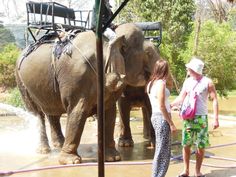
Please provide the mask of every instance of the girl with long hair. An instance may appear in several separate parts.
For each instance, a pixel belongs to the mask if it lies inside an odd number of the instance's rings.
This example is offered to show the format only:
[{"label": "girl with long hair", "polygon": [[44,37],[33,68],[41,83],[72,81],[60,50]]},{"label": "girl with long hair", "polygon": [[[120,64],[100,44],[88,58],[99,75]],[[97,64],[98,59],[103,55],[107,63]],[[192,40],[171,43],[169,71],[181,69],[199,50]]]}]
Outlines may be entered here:
[{"label": "girl with long hair", "polygon": [[170,159],[171,153],[171,133],[176,132],[177,129],[172,120],[171,115],[170,103],[169,103],[168,99],[170,92],[166,87],[166,81],[169,75],[169,66],[167,60],[159,59],[155,64],[153,72],[149,81],[146,88],[151,104],[152,108],[152,113],[151,120],[153,127],[155,131],[155,153],[153,161],[152,173],[152,177],[164,177],[166,173],[169,166]]}]

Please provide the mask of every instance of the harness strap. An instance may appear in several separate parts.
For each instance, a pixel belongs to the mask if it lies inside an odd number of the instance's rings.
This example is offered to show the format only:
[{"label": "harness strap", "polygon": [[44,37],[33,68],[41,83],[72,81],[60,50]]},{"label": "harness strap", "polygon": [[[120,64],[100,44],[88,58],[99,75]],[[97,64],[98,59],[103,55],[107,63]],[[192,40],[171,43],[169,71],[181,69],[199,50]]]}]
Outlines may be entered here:
[{"label": "harness strap", "polygon": [[96,75],[97,75],[96,69],[94,67],[89,61],[89,60],[82,52],[77,46],[72,44],[71,41],[70,42],[79,52],[82,56],[87,62],[90,66]]}]

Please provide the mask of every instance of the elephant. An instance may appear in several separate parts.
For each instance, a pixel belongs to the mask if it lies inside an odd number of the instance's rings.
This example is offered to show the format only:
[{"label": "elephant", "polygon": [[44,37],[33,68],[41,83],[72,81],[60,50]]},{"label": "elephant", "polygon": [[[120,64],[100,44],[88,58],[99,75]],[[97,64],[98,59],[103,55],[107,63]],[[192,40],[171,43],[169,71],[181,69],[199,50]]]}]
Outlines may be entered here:
[{"label": "elephant", "polygon": [[[65,46],[66,50],[59,55],[61,56],[54,58],[52,53],[53,49],[53,43],[43,43],[38,46],[30,53],[26,54],[27,48],[16,61],[16,81],[27,109],[39,118],[40,136],[40,143],[38,151],[42,153],[48,153],[50,149],[46,132],[45,117],[48,119],[51,131],[51,138],[53,146],[60,148],[59,161],[60,164],[77,164],[82,162],[82,158],[77,151],[83,131],[86,119],[96,113],[96,109],[97,87],[96,82],[97,78],[96,67],[96,37],[93,31],[87,31],[76,34],[75,38],[70,40],[70,47]],[[110,65],[113,67],[105,67],[107,72],[105,75],[105,96],[104,100],[105,108],[105,161],[117,161],[121,160],[120,153],[116,150],[114,138],[114,133],[116,113],[116,102],[121,95],[126,84],[135,87],[144,86],[153,68],[154,63],[158,59],[153,55],[154,51],[149,52],[150,48],[145,48],[146,43],[142,31],[134,23],[127,23],[119,26],[116,30],[117,38],[109,45],[105,38],[103,43],[104,59],[104,66]],[[60,118],[63,113],[67,113],[67,120],[65,133],[65,137],[61,131]]]},{"label": "elephant", "polygon": [[[142,111],[143,119],[143,137],[149,140],[150,146],[150,148],[154,148],[155,144],[155,133],[151,122],[151,118],[152,110],[150,101],[147,93],[146,92],[146,87],[135,87],[127,85],[126,86],[123,90],[121,97],[118,100],[118,107],[120,115],[120,135],[119,139],[118,144],[121,147],[132,147],[134,144],[132,137],[130,125],[130,113],[132,108],[135,107],[141,107]],[[166,85],[169,90],[172,90],[175,84],[174,83],[174,79],[172,74],[170,74],[167,79]],[[156,56],[156,58],[160,58],[160,56]],[[158,53],[154,53],[159,55],[159,50]]]},{"label": "elephant", "polygon": [[[130,112],[133,106],[134,107],[141,107],[142,111],[143,119],[143,134],[144,138],[148,139],[152,147],[154,144],[155,137],[154,130],[151,124],[151,115],[152,111],[150,102],[147,94],[145,90],[145,86],[138,87],[134,87],[130,85],[127,85],[123,90],[121,97],[118,100],[118,107],[120,115],[120,135],[118,143],[119,146],[124,147],[128,147],[133,146],[134,143],[132,138],[130,124]],[[160,59],[160,54],[159,49],[154,46],[152,42],[148,41],[147,40],[144,44],[144,50],[148,53],[149,61],[153,58],[157,59],[156,60]],[[149,79],[149,75],[148,74],[147,79]]]},{"label": "elephant", "polygon": [[152,145],[153,147],[155,138],[154,130],[151,124],[151,116],[152,110],[150,102],[147,94],[145,91],[145,87],[135,87],[129,86],[127,85],[124,90],[121,96],[118,100],[118,105],[120,116],[120,135],[118,143],[119,146],[124,147],[130,147],[134,145],[134,142],[132,138],[130,124],[130,113],[132,108],[135,107],[141,107],[142,111],[143,119],[143,134],[144,138],[148,139],[150,143],[151,147]]}]

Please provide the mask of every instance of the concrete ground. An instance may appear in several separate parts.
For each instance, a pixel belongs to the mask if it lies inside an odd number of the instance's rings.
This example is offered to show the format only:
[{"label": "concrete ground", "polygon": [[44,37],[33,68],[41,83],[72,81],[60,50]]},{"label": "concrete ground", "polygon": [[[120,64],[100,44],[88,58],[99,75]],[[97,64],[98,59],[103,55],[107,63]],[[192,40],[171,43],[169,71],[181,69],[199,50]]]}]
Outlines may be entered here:
[{"label": "concrete ground", "polygon": [[[0,149],[0,176],[27,177],[94,177],[98,176],[98,167],[94,164],[97,160],[97,138],[96,134],[97,128],[96,121],[87,121],[78,151],[83,160],[82,166],[59,166],[57,159],[59,152],[52,150],[51,154],[43,155],[35,153],[35,150],[37,142],[37,132],[36,125],[27,119],[25,120],[15,116],[0,116],[0,138],[1,142]],[[208,177],[236,177],[236,120],[233,118],[224,118],[220,120],[220,128],[214,131],[210,128],[210,137],[211,147],[206,150],[207,158],[204,159],[204,163],[201,171]],[[105,165],[105,177],[147,177],[151,176],[151,165],[154,149],[150,149],[147,142],[142,136],[142,118],[132,118],[131,125],[133,138],[135,143],[133,148],[118,148],[122,156],[122,161]],[[175,158],[181,155],[181,148],[178,144],[181,138],[181,120],[174,114],[174,120],[176,123],[179,130],[179,134],[173,137],[173,143],[177,144],[172,147],[172,153]],[[170,164],[166,177],[176,177],[182,170],[183,164],[181,160],[173,159]],[[192,156],[191,169],[190,175],[194,176],[194,156]],[[115,136],[116,140],[118,136],[119,125],[117,121]],[[62,118],[63,130],[66,118]],[[213,123],[211,118],[210,118],[209,124]],[[9,175],[5,173],[9,171]]]}]

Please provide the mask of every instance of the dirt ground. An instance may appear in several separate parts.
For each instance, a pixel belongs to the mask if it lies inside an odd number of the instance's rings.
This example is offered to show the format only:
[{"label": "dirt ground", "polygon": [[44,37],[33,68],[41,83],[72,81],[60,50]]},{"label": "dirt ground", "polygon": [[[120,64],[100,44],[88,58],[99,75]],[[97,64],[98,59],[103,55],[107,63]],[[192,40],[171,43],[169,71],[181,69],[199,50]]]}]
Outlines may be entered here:
[{"label": "dirt ground", "polygon": [[[97,157],[97,125],[96,121],[87,121],[78,151],[83,159],[83,164],[74,166],[60,166],[57,159],[59,152],[53,149],[51,153],[42,155],[35,152],[38,142],[36,125],[27,119],[23,119],[5,110],[0,110],[0,138],[1,142],[0,149],[0,176],[26,177],[79,177],[93,177],[98,176]],[[202,172],[208,177],[236,177],[236,116],[222,116],[220,119],[220,128],[216,130],[210,129],[210,139],[211,147],[206,149],[206,156],[203,163]],[[122,161],[113,163],[106,163],[105,168],[105,177],[146,177],[151,176],[152,161],[154,150],[149,148],[147,140],[143,138],[142,129],[142,118],[138,117],[140,109],[135,109],[131,115],[136,115],[131,118],[131,127],[133,138],[135,143],[133,148],[126,148],[116,147],[120,152],[122,157]],[[166,177],[176,177],[182,170],[183,164],[181,158],[181,147],[179,143],[181,139],[181,120],[177,117],[177,112],[173,112],[173,118],[177,126],[179,134],[173,137],[172,158]],[[190,173],[192,177],[194,174],[195,158],[193,154],[191,157]],[[119,135],[119,120],[117,120],[114,138],[117,142]],[[0,89],[0,104],[9,94]],[[62,126],[65,130],[66,117],[62,117]],[[209,117],[209,127],[211,127],[213,119]],[[48,125],[47,126],[47,131],[50,132]]]},{"label": "dirt ground", "polygon": [[[43,154],[45,155],[34,153],[37,146],[37,132],[33,124],[16,116],[2,116],[0,119],[0,137],[1,141],[0,152],[0,176],[10,176],[5,174],[7,172],[11,172],[13,177],[69,177],[93,177],[98,176],[98,167],[96,166],[97,158],[97,125],[96,121],[87,121],[78,151],[78,153],[83,157],[83,162],[81,165],[73,166],[60,166],[57,159],[59,152],[54,150],[49,154]],[[210,135],[211,147],[206,150],[206,157],[203,164],[202,171],[208,177],[236,177],[236,141],[235,137],[236,131],[236,121],[231,119],[222,119],[220,122],[221,126],[219,129],[215,130],[210,129]],[[144,139],[142,133],[142,119],[138,117],[132,117],[131,126],[133,138],[135,143],[133,148],[123,148],[117,147],[120,152],[122,157],[122,161],[113,163],[107,163],[105,166],[105,177],[146,177],[151,176],[151,166],[154,150],[149,148],[147,144],[147,140]],[[172,158],[166,177],[176,177],[182,170],[183,165],[182,160],[178,158],[181,154],[181,147],[178,143],[181,138],[181,120],[173,113],[174,120],[176,123],[180,134],[173,137],[173,143],[178,144],[172,146]],[[119,132],[119,123],[117,120],[115,135],[116,142],[118,140]],[[194,176],[194,156],[193,154],[191,165],[191,175]],[[63,129],[65,128],[66,116],[62,120]],[[212,123],[212,119],[210,118],[209,125]]]}]

